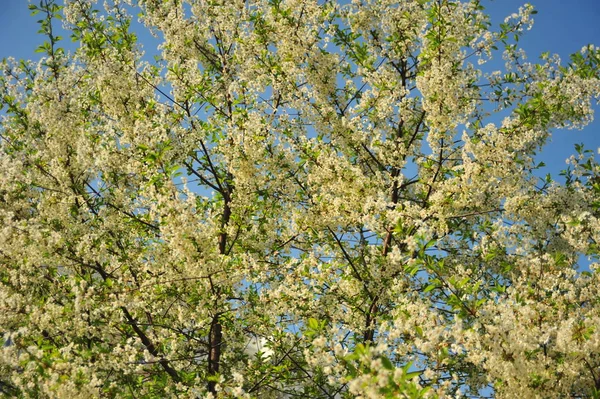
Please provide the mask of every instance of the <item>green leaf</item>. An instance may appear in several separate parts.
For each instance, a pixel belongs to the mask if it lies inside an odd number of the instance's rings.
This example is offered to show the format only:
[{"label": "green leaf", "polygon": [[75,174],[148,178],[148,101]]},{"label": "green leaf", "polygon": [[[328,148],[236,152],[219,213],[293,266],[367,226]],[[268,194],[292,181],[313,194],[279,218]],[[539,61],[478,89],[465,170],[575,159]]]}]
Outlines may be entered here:
[{"label": "green leaf", "polygon": [[320,324],[318,320],[314,318],[309,318],[308,323],[308,327],[313,330],[319,330],[320,328]]},{"label": "green leaf", "polygon": [[438,287],[437,284],[431,284],[427,286],[423,291],[425,293],[427,293],[437,288]]},{"label": "green leaf", "polygon": [[383,356],[382,355],[381,359],[383,367],[388,370],[394,370],[395,367],[394,366],[391,361],[387,357]]}]

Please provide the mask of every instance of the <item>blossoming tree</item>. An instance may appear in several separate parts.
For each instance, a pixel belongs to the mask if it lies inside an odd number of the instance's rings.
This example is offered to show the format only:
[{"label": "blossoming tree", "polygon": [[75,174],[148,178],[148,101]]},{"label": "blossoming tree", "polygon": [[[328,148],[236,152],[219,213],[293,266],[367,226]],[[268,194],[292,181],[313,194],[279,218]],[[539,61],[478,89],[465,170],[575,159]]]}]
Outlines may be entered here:
[{"label": "blossoming tree", "polygon": [[[92,0],[42,1],[29,7],[41,17],[41,30],[47,37],[39,63],[5,60],[1,77],[0,202],[0,392],[7,397],[40,398],[194,398],[426,398],[495,396],[499,398],[600,397],[600,248],[600,169],[591,151],[579,146],[561,182],[537,177],[535,156],[556,128],[583,128],[592,118],[592,103],[600,94],[600,52],[590,45],[566,61],[545,53],[537,63],[528,61],[516,43],[536,12],[527,4],[498,27],[492,27],[481,0],[358,0],[348,4],[325,0],[107,0],[102,4]],[[154,62],[145,58],[131,23],[133,14],[163,43]],[[61,22],[80,46],[72,53],[62,49],[57,35]],[[496,71],[484,64],[493,56],[505,58],[505,69]],[[592,262],[581,268],[582,254]]]}]

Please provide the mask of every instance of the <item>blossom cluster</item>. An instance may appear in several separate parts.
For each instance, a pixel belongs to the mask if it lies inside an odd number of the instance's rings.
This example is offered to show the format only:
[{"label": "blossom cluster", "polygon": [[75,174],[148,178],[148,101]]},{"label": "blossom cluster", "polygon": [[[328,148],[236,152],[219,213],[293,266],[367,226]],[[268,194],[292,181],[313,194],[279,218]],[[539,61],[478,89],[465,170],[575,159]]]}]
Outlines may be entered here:
[{"label": "blossom cluster", "polygon": [[[534,8],[526,4],[496,29],[478,0],[366,0],[347,2],[307,0],[66,0],[63,6],[52,0],[32,8],[41,15],[48,41],[39,63],[4,60],[0,77],[0,104],[4,109],[0,127],[0,396],[30,398],[293,398],[443,398],[493,396],[498,398],[597,397],[600,393],[600,259],[600,168],[595,153],[580,146],[570,159],[562,182],[536,177],[536,155],[559,128],[584,128],[593,118],[593,103],[600,97],[600,50],[588,45],[564,64],[557,56],[544,55],[539,63],[530,62],[516,41],[533,23]],[[134,30],[146,29],[161,41],[155,60],[150,62]],[[68,54],[52,31],[61,24],[80,45]],[[493,56],[506,59],[505,70],[483,71],[479,67]]]}]

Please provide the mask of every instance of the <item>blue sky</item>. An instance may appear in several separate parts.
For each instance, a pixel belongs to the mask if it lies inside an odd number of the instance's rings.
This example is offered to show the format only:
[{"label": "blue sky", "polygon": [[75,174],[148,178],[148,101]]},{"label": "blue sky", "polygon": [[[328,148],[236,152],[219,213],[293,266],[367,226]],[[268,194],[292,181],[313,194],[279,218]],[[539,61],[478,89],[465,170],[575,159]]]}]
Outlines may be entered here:
[{"label": "blue sky", "polygon": [[[521,39],[520,44],[528,53],[530,60],[535,61],[538,55],[545,51],[559,54],[565,61],[570,54],[577,51],[587,44],[592,43],[600,46],[600,0],[535,0],[531,2],[539,12],[535,17],[534,27]],[[0,58],[11,56],[18,58],[37,58],[38,54],[34,53],[35,48],[44,40],[36,33],[39,28],[36,22],[40,15],[31,18],[27,0],[0,0]],[[598,111],[597,120],[582,131],[575,130],[556,131],[551,142],[539,156],[547,165],[541,173],[550,173],[557,178],[558,172],[565,167],[565,159],[574,152],[573,147],[574,143],[583,143],[589,148],[595,151],[600,147],[600,107]],[[517,10],[525,2],[521,0],[484,0],[483,4],[492,16],[492,22],[496,25],[508,15]],[[71,45],[69,38],[65,38],[65,44]]]}]

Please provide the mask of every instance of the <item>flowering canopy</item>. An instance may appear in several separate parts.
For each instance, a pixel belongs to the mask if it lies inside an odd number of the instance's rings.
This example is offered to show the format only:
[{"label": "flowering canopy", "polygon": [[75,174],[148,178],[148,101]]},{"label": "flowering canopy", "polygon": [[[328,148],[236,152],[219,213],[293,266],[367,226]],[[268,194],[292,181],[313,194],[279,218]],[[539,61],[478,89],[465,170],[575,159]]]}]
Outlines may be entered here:
[{"label": "flowering canopy", "polygon": [[[591,152],[579,146],[561,183],[536,177],[535,156],[556,128],[583,128],[592,118],[592,101],[600,96],[600,52],[590,45],[564,63],[556,56],[544,53],[538,63],[528,61],[516,43],[536,12],[528,4],[494,28],[479,0],[355,0],[350,4],[318,0],[66,0],[64,7],[50,0],[29,7],[42,16],[43,58],[38,63],[5,61],[0,79],[0,102],[4,110],[0,133],[0,337],[0,391],[7,397],[42,398],[194,398],[422,398],[492,395],[499,398],[600,397],[600,248],[600,168]],[[162,42],[157,59],[148,62],[132,28],[134,14]],[[61,22],[80,46],[72,54],[61,48],[57,32]],[[505,58],[505,68],[498,72],[484,65],[492,56]],[[578,270],[581,254],[590,258],[589,271]]]}]

